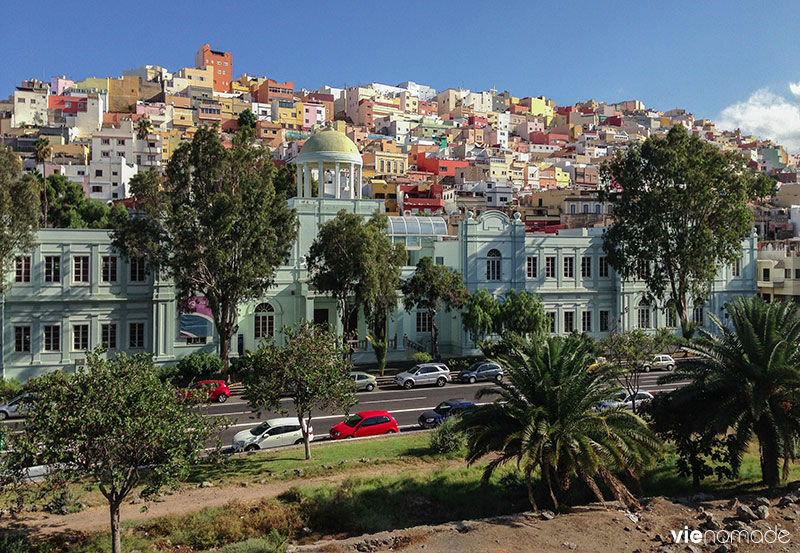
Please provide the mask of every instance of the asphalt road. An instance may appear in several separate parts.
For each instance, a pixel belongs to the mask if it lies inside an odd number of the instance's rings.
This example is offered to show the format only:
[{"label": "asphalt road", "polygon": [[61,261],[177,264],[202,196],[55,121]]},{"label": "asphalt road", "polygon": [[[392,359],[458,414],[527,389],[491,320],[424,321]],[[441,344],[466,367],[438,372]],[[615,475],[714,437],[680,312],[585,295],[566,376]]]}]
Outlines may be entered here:
[{"label": "asphalt road", "polygon": [[[358,403],[350,409],[351,413],[369,410],[387,410],[394,416],[401,428],[417,426],[417,419],[422,412],[432,409],[445,400],[453,398],[462,398],[480,403],[493,401],[494,396],[486,396],[477,401],[475,397],[478,390],[491,386],[491,383],[462,384],[453,382],[443,387],[419,387],[407,390],[394,385],[378,388],[370,392],[362,391],[357,394]],[[286,410],[286,414],[253,411],[242,398],[240,391],[234,390],[234,395],[223,404],[213,403],[206,408],[209,417],[227,417],[230,426],[219,435],[224,446],[230,446],[234,434],[242,430],[253,426],[266,419],[282,416],[292,416],[296,414],[290,399],[284,399],[282,403]],[[315,438],[320,439],[327,438],[330,427],[344,418],[344,414],[327,411],[314,411],[312,421]],[[640,374],[639,389],[653,393],[674,389],[681,384],[674,384],[663,386],[656,385],[657,379],[666,374],[663,370]],[[13,419],[1,422],[13,433],[23,430],[21,420]]]}]

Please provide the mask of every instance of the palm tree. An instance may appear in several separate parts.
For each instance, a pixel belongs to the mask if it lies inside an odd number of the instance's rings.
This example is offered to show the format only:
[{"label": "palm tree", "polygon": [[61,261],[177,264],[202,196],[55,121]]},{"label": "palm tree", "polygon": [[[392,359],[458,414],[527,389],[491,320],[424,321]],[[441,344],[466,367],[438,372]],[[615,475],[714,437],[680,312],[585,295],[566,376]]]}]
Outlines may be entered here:
[{"label": "palm tree", "polygon": [[[142,117],[137,121],[135,129],[137,139],[144,141],[147,141],[148,136],[153,132],[153,127],[151,121],[146,117]],[[149,155],[150,149],[148,145],[148,157]]]},{"label": "palm tree", "polygon": [[523,342],[498,360],[509,368],[508,378],[499,384],[500,389],[485,388],[477,395],[499,394],[498,401],[478,408],[460,422],[468,437],[468,462],[473,463],[487,455],[495,455],[484,470],[484,481],[488,481],[495,469],[508,462],[515,461],[524,474],[529,500],[533,508],[537,510],[532,480],[534,471],[540,471],[543,491],[547,492],[554,508],[559,509],[559,500],[575,477],[584,482],[601,503],[605,501],[595,479],[605,483],[617,499],[632,508],[639,508],[637,500],[613,472],[622,472],[633,478],[652,461],[661,443],[638,416],[621,408],[598,411],[593,407],[619,390],[612,367],[606,365],[587,371],[594,360],[593,347],[582,339],[551,337],[541,343]]},{"label": "palm tree", "polygon": [[47,182],[42,173],[37,170],[30,172],[31,177],[35,182],[40,194],[42,210],[42,228],[46,228],[48,224],[48,205]]},{"label": "palm tree", "polygon": [[48,139],[40,136],[34,143],[34,156],[37,164],[46,162],[51,158],[52,152],[52,148],[50,143]]},{"label": "palm tree", "polygon": [[758,441],[763,482],[772,488],[780,483],[779,460],[784,459],[783,478],[788,477],[788,462],[794,458],[795,445],[800,435],[800,320],[792,303],[767,303],[757,298],[738,298],[726,306],[731,319],[729,327],[712,315],[715,331],[701,330],[696,340],[684,349],[698,356],[698,361],[686,364],[670,376],[667,380],[692,379],[693,386],[706,389],[706,397],[714,403],[712,424],[720,434],[731,434],[731,455],[734,473],[738,470],[743,455],[754,435]]}]

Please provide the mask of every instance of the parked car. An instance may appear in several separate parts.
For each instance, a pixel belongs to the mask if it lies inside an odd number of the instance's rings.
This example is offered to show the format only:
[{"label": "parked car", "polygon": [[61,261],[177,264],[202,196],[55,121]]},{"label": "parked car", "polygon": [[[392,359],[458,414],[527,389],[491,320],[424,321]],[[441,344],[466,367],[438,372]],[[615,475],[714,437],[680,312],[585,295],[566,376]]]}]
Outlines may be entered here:
[{"label": "parked car", "polygon": [[33,403],[33,395],[30,393],[24,393],[14,398],[6,404],[0,405],[0,420],[4,420],[8,418],[16,418],[26,416]]},{"label": "parked car", "polygon": [[396,375],[396,383],[400,386],[409,389],[419,385],[429,385],[433,384],[442,387],[452,380],[449,368],[444,363],[426,363],[416,365],[407,372],[402,372]]},{"label": "parked car", "polygon": [[[630,394],[625,391],[620,391],[615,396],[608,400],[602,402],[598,405],[599,410],[603,410],[621,406],[632,411],[634,400],[634,394]],[[641,390],[635,394],[635,403],[637,411],[642,406],[648,404],[654,397],[651,393]]]},{"label": "parked car", "polygon": [[[303,443],[303,437],[300,423],[295,417],[269,419],[254,427],[237,433],[233,438],[233,449],[237,451],[249,451],[261,449],[266,449]],[[313,441],[313,427],[309,427],[309,439]]]},{"label": "parked car", "polygon": [[360,437],[395,433],[399,432],[398,424],[392,415],[386,411],[364,411],[350,416],[344,421],[338,423],[331,428],[329,432],[332,439],[339,439]]},{"label": "parked car", "polygon": [[504,374],[502,367],[496,363],[484,361],[480,361],[475,363],[459,374],[459,380],[462,382],[474,383],[478,381],[487,381],[492,380],[498,382],[502,381]]},{"label": "parked car", "polygon": [[642,369],[645,372],[650,372],[651,369],[658,369],[670,371],[674,370],[675,366],[675,360],[669,355],[655,355],[651,361],[643,364]]},{"label": "parked car", "polygon": [[371,393],[377,386],[377,381],[375,376],[364,372],[354,371],[349,374],[350,377],[355,384],[357,391],[364,390]]},{"label": "parked car", "polygon": [[186,398],[191,397],[196,394],[206,394],[205,398],[209,401],[215,401],[219,403],[224,403],[230,397],[231,393],[229,388],[226,382],[222,380],[202,380],[204,381],[199,381],[186,390]]},{"label": "parked car", "polygon": [[454,415],[463,414],[468,413],[470,408],[475,407],[475,404],[462,398],[445,400],[432,410],[426,411],[419,416],[418,423],[423,428],[433,428],[437,426],[447,418]]}]

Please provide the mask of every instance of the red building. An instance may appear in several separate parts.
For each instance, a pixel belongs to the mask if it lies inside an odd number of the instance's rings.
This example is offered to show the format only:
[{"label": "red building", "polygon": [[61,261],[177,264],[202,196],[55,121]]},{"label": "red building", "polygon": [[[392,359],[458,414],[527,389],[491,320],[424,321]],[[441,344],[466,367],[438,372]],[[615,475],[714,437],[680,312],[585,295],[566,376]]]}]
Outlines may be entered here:
[{"label": "red building", "polygon": [[204,44],[195,55],[195,65],[198,69],[211,65],[214,69],[214,83],[213,87],[215,92],[231,92],[233,70],[232,53],[220,51],[212,50],[208,44]]},{"label": "red building", "polygon": [[48,109],[58,109],[65,113],[72,114],[76,114],[79,112],[85,112],[87,108],[87,98],[85,97],[50,95],[48,97]]},{"label": "red building", "polygon": [[416,184],[410,185],[400,185],[399,189],[403,215],[411,215],[419,213],[427,213],[434,214],[443,212],[443,185],[436,183],[429,185]]},{"label": "red building", "polygon": [[427,116],[438,116],[438,102],[434,101],[424,101],[420,100],[418,103],[418,111],[420,115]]},{"label": "red building", "polygon": [[462,167],[467,167],[470,165],[468,161],[463,160],[445,159],[439,159],[435,157],[431,157],[426,153],[419,153],[417,160],[417,165],[419,170],[441,176],[455,176],[456,169]]}]

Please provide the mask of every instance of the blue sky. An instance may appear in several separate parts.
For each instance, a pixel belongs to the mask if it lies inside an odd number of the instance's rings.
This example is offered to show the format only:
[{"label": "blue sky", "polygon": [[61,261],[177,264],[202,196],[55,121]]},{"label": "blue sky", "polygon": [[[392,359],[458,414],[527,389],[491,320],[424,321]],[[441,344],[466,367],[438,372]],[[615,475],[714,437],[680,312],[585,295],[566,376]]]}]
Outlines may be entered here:
[{"label": "blue sky", "polygon": [[[70,77],[119,75],[123,69],[154,63],[174,70],[193,63],[194,52],[204,43],[234,53],[234,74],[245,72],[295,82],[296,87],[340,86],[377,81],[393,84],[410,79],[440,89],[462,86],[477,91],[496,87],[520,96],[545,94],[563,105],[590,98],[610,102],[636,98],[657,109],[684,108],[700,117],[718,118],[727,107],[740,106],[725,116],[733,125],[748,119],[752,102],[759,110],[783,99],[790,110],[798,105],[788,85],[800,82],[800,50],[797,46],[798,6],[795,2],[672,1],[548,2],[424,2],[413,0],[402,3],[348,1],[332,2],[212,2],[203,0],[180,2],[29,2],[5,1],[0,26],[0,45],[4,54],[0,76],[0,96],[6,97],[23,78],[65,74]],[[756,91],[771,93],[753,99]]]}]

